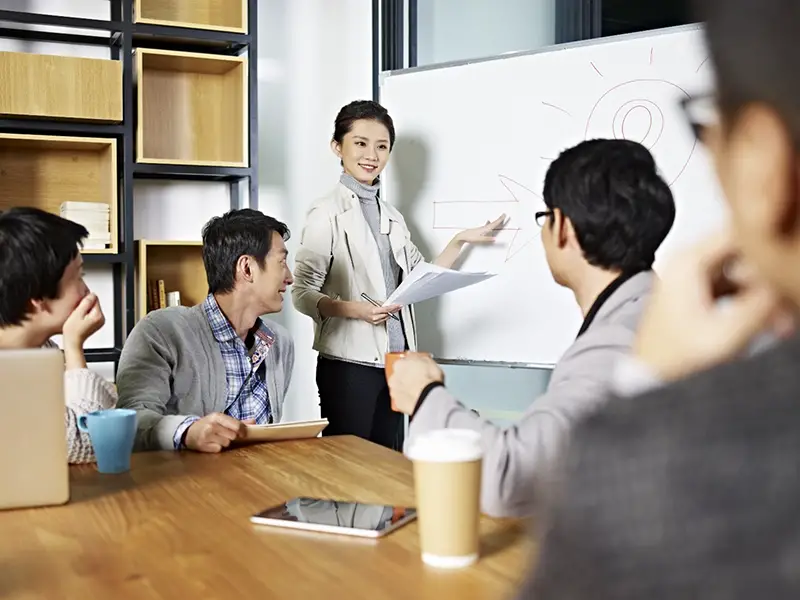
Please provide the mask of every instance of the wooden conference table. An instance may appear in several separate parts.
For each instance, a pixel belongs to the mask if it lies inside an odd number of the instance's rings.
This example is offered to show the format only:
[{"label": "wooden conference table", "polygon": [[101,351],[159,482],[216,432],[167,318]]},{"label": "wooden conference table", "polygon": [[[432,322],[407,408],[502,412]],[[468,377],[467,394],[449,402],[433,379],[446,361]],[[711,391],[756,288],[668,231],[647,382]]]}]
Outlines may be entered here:
[{"label": "wooden conference table", "polygon": [[416,521],[377,541],[251,525],[249,515],[298,495],[368,502],[414,505],[411,464],[400,454],[350,436],[249,446],[217,455],[163,452],[134,454],[131,473],[101,476],[93,466],[71,467],[72,500],[65,506],[0,512],[0,598],[14,600],[33,598],[134,599],[284,598],[305,600],[319,598],[411,599],[474,598],[484,600],[512,597],[529,564],[533,547],[524,521],[482,519],[482,558],[476,565],[459,571],[437,571],[421,563]]}]

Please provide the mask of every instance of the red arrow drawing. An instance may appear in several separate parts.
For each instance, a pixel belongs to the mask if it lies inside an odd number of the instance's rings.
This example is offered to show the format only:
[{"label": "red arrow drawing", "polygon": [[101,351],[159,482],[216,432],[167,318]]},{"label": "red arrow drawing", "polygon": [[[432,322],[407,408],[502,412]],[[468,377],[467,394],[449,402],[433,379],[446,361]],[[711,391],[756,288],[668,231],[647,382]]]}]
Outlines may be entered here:
[{"label": "red arrow drawing", "polygon": [[516,181],[504,175],[498,175],[499,181],[511,196],[510,200],[460,201],[434,201],[433,230],[460,230],[480,226],[504,213],[508,219],[506,225],[498,235],[498,241],[508,238],[508,249],[504,262],[509,261],[539,236],[539,229],[534,220],[535,212],[545,205],[537,193]]}]

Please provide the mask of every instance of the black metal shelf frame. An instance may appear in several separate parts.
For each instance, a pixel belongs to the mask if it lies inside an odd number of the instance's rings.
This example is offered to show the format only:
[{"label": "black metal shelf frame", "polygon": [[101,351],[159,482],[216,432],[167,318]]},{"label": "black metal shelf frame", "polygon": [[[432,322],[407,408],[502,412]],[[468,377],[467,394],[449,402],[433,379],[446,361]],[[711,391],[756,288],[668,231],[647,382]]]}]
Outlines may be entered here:
[{"label": "black metal shelf frame", "polygon": [[[258,208],[258,145],[257,0],[248,0],[248,30],[247,34],[175,26],[134,23],[132,0],[111,0],[110,21],[0,9],[0,38],[82,45],[106,46],[110,49],[111,59],[122,61],[123,79],[123,122],[116,124],[0,117],[0,132],[111,137],[118,139],[119,207],[118,232],[118,254],[82,254],[85,264],[106,264],[112,267],[114,295],[114,348],[87,349],[86,356],[88,362],[114,362],[116,369],[121,349],[135,322],[135,245],[133,227],[134,179],[153,179],[223,181],[230,184],[231,208],[241,207],[241,183],[248,181],[246,206]],[[139,47],[232,55],[248,53],[248,166],[239,168],[211,166],[137,163],[134,144],[136,133],[136,101],[134,49]]]},{"label": "black metal shelf frame", "polygon": [[[208,30],[176,26],[136,23],[112,16],[111,20],[102,20],[8,10],[0,10],[0,23],[8,23],[20,25],[56,27],[62,29],[76,29],[97,31],[97,34],[81,33],[73,33],[68,31],[34,30],[6,26],[0,27],[0,37],[85,45],[122,46],[122,34],[129,33],[133,38],[135,47],[150,47],[166,49],[174,48],[189,51],[187,47],[195,46],[198,51],[212,49],[226,48],[233,52],[245,50],[256,36],[251,33],[246,34],[213,30]],[[112,0],[112,13],[119,12],[118,0]]]},{"label": "black metal shelf frame", "polygon": [[87,362],[117,362],[121,352],[121,348],[88,348],[84,351]]},{"label": "black metal shelf frame", "polygon": [[185,164],[135,163],[134,168],[134,177],[142,179],[173,179],[177,177],[183,179],[203,180],[236,181],[253,175],[253,170],[249,167],[228,167]]},{"label": "black metal shelf frame", "polygon": [[112,264],[125,263],[126,258],[124,253],[83,253],[82,255],[84,264]]},{"label": "black metal shelf frame", "polygon": [[0,131],[8,133],[21,133],[59,135],[95,136],[112,137],[122,137],[125,133],[125,127],[120,124],[110,124],[83,122],[45,120],[40,119],[0,118]]}]

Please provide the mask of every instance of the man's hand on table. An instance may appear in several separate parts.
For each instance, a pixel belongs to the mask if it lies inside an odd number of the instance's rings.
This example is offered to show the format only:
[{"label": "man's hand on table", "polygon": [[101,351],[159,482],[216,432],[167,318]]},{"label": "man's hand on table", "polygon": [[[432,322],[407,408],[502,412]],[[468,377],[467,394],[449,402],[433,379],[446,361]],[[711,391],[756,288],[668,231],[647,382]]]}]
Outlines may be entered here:
[{"label": "man's hand on table", "polygon": [[247,424],[256,424],[253,419],[241,421],[222,413],[212,413],[192,423],[185,433],[185,446],[189,449],[200,452],[217,453],[230,446],[232,442],[244,435]]}]

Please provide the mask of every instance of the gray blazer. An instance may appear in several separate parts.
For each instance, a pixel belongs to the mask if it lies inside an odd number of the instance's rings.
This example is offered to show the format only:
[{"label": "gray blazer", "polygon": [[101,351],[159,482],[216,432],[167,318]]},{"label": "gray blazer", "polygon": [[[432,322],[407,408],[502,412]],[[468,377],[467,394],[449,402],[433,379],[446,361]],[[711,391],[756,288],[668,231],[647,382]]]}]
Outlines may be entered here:
[{"label": "gray blazer", "polygon": [[543,534],[535,575],[527,582],[519,598],[542,600],[639,600],[643,599],[766,600],[795,600],[800,597],[800,530],[797,523],[800,494],[800,334],[754,356],[736,360],[633,397],[615,397],[576,427],[565,461],[564,479],[547,516],[536,524],[538,533]]},{"label": "gray blazer", "polygon": [[636,328],[655,279],[653,271],[638,274],[621,285],[602,306],[590,326],[565,353],[553,371],[546,393],[535,400],[517,423],[505,429],[498,427],[464,406],[444,387],[433,389],[412,420],[409,432],[409,440],[423,432],[440,428],[467,428],[481,432],[483,439],[482,511],[497,516],[523,516],[531,514],[538,490],[545,488],[575,421],[597,407],[609,391],[613,366],[618,357],[628,353],[634,341]]}]

